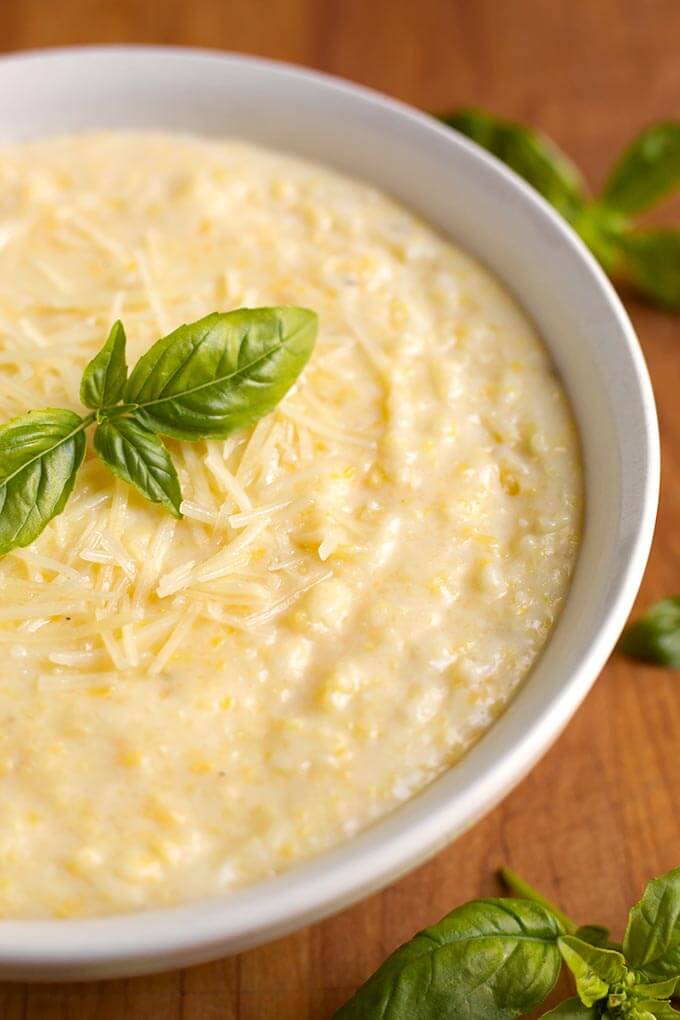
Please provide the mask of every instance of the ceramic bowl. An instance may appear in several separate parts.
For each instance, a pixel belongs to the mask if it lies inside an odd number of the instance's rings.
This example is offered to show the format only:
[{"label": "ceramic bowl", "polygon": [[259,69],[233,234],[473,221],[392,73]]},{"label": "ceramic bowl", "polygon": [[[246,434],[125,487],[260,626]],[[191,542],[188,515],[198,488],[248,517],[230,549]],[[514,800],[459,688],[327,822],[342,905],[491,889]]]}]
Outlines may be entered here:
[{"label": "ceramic bowl", "polygon": [[489,155],[424,114],[364,88],[309,71],[250,58],[189,50],[156,48],[84,48],[0,58],[0,142],[97,129],[157,129],[221,136],[235,135],[317,161],[370,182],[401,201],[487,265],[505,283],[538,326],[568,392],[580,432],[585,467],[587,504],[583,540],[566,606],[537,665],[505,713],[458,764],[385,819],[344,844],[276,878],[233,893],[165,909],[92,920],[0,921],[0,978],[77,979],[134,974],[198,963],[271,939],[337,911],[399,876],[458,836],[498,802],[537,762],[575,712],[609,656],[633,603],[649,551],[658,497],[659,457],[655,407],[647,371],[631,324],[607,278],[570,228],[536,193]]}]

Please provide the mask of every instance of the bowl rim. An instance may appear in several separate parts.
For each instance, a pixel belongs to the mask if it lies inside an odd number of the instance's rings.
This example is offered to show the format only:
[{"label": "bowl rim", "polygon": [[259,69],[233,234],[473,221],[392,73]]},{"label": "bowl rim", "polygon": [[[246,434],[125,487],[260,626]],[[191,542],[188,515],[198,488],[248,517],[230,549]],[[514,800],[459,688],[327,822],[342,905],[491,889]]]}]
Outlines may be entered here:
[{"label": "bowl rim", "polygon": [[559,242],[570,249],[570,256],[587,268],[591,283],[605,301],[633,377],[645,427],[637,449],[642,480],[637,501],[637,519],[631,524],[628,566],[622,570],[593,644],[582,652],[579,662],[559,693],[530,722],[523,737],[453,797],[446,794],[446,779],[461,768],[460,762],[423,791],[360,834],[274,878],[239,890],[172,906],[86,919],[0,920],[0,972],[13,966],[101,968],[121,960],[131,966],[112,968],[112,973],[142,973],[181,963],[199,962],[272,939],[336,912],[381,887],[430,856],[490,810],[527,773],[564,728],[591,687],[614,646],[635,599],[649,553],[655,523],[659,486],[659,436],[654,397],[646,365],[631,323],[616,292],[598,264],[571,228],[534,190],[492,156],[409,105],[369,88],[326,73],[275,60],[206,48],[154,45],[88,45],[26,50],[0,56],[1,65],[120,55],[154,59],[213,61],[253,67],[340,94],[398,116],[443,137],[492,170],[503,188],[543,218]]}]

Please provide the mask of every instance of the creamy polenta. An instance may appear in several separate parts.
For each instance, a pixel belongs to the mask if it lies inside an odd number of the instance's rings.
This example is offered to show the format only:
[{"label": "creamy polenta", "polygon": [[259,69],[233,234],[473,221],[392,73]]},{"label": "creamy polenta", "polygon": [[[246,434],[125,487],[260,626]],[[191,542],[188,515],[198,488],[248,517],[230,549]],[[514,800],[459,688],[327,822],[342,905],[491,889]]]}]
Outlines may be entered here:
[{"label": "creamy polenta", "polygon": [[78,389],[83,370],[118,317],[126,324],[130,364],[160,336],[209,312],[247,306],[294,304],[314,309],[321,319],[317,347],[299,382],[271,415],[223,442],[169,443],[182,482],[184,519],[178,521],[119,481],[88,451],[69,504],[32,545],[0,560],[0,917],[100,915],[190,899],[252,883],[345,840],[415,793],[460,757],[503,709],[541,650],[565,597],[579,539],[582,487],[577,437],[562,387],[531,324],[488,272],[378,191],[321,168],[243,144],[157,134],[100,134],[34,143],[0,150],[0,421],[37,407],[80,408]]}]

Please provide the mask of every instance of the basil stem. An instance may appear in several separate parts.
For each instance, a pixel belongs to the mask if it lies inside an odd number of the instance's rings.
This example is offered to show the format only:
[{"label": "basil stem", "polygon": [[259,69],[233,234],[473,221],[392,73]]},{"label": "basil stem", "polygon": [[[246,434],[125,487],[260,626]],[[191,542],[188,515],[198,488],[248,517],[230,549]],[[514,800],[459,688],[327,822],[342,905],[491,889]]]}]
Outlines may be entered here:
[{"label": "basil stem", "polygon": [[565,931],[571,934],[575,933],[577,929],[576,924],[556,906],[521,877],[517,872],[506,866],[502,866],[498,871],[498,875],[511,893],[518,897],[528,899],[543,906],[558,918]]}]

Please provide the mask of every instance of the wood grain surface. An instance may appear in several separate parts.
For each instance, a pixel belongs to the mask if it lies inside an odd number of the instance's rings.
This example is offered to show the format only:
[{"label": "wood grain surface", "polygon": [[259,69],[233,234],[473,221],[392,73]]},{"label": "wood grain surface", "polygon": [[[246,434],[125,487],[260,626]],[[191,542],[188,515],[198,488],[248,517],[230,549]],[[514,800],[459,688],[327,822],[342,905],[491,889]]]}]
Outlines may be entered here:
[{"label": "wood grain surface", "polygon": [[[499,893],[493,870],[503,861],[517,868],[581,921],[598,920],[621,931],[628,907],[648,877],[680,863],[680,675],[634,666],[615,656],[555,748],[504,803],[463,838],[407,878],[336,917],[273,944],[218,963],[156,977],[85,985],[0,985],[0,1020],[329,1020],[335,1010],[398,943],[467,898]],[[441,110],[472,102],[540,125],[564,146],[597,186],[618,149],[641,127],[656,118],[680,115],[680,2],[674,0],[255,0],[0,0],[0,48],[4,50],[72,44],[126,42],[184,44],[255,53],[321,68],[370,85],[426,109]],[[648,360],[659,404],[663,449],[663,489],[657,535],[639,605],[680,588],[680,319],[627,300]],[[677,205],[668,214],[678,220]]]}]

